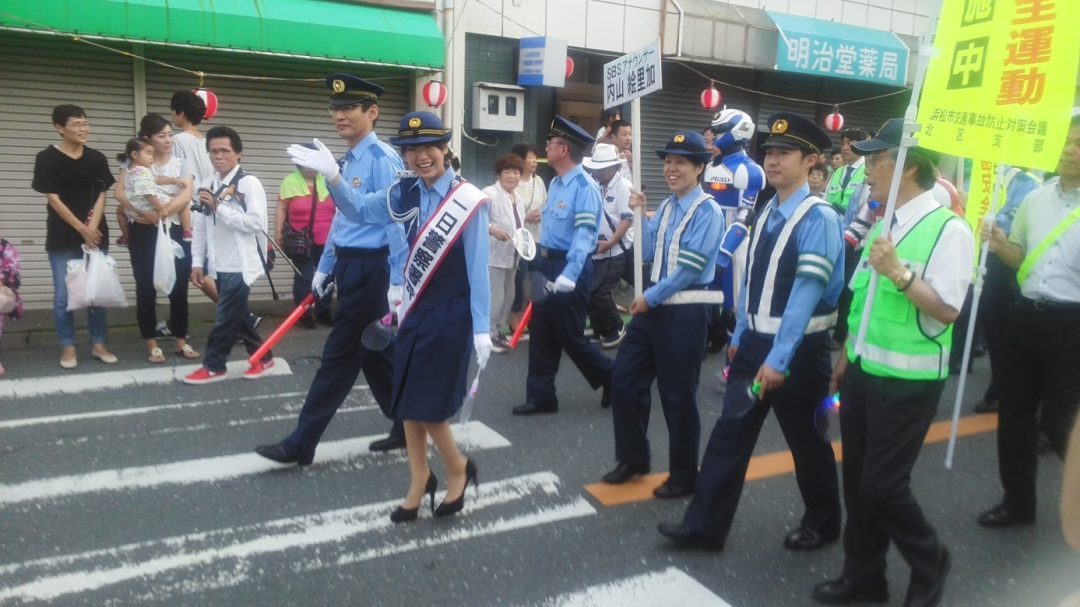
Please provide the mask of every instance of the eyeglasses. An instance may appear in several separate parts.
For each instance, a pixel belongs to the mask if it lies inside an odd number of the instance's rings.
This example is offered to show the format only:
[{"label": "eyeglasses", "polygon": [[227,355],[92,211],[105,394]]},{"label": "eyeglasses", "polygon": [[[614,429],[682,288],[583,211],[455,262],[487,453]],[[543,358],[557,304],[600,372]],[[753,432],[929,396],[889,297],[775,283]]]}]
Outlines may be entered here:
[{"label": "eyeglasses", "polygon": [[891,155],[888,151],[883,151],[865,156],[865,163],[866,167],[871,169],[883,163],[887,159],[891,160],[893,159]]},{"label": "eyeglasses", "polygon": [[75,130],[87,130],[91,127],[88,122],[69,122],[65,127]]}]

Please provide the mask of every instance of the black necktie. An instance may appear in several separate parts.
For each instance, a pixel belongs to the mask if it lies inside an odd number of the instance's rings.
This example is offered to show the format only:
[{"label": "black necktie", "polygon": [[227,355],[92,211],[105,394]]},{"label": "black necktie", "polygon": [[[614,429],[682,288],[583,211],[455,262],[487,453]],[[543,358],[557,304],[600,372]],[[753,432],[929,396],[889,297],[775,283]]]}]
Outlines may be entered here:
[{"label": "black necktie", "polygon": [[842,189],[847,187],[851,177],[854,171],[854,167],[850,166],[845,167],[845,172],[844,176],[842,180],[841,187]]}]

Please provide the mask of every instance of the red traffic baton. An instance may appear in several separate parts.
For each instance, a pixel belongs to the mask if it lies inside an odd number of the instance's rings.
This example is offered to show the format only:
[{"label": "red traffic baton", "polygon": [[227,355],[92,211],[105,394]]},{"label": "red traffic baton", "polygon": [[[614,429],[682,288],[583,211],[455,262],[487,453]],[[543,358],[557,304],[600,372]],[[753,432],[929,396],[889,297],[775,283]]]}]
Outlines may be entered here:
[{"label": "red traffic baton", "polygon": [[301,302],[298,307],[287,316],[279,327],[264,341],[262,346],[253,354],[248,359],[249,364],[253,366],[262,360],[266,353],[270,351],[297,322],[304,313],[316,303],[316,297],[314,293],[309,293]]},{"label": "red traffic baton", "polygon": [[530,302],[522,316],[513,334],[509,343],[509,347],[515,350],[524,331],[527,327],[530,321],[533,308],[532,302]]}]

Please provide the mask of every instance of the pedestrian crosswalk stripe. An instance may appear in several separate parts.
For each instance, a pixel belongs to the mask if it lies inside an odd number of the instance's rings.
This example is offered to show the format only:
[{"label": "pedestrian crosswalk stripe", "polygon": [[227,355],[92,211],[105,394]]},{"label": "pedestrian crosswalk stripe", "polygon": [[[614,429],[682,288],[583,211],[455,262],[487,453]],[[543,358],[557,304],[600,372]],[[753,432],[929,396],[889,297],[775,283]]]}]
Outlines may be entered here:
[{"label": "pedestrian crosswalk stripe", "polygon": [[623,607],[629,605],[636,605],[654,607],[732,607],[728,603],[712,592],[692,577],[675,567],[670,567],[662,571],[643,574],[609,583],[591,586],[581,591],[562,595],[543,603],[543,607]]},{"label": "pedestrian crosswalk stripe", "polygon": [[[160,367],[87,373],[80,373],[9,380],[0,383],[0,398],[26,398],[57,394],[74,394],[97,390],[112,390],[139,385],[168,384],[179,380],[198,369],[201,365],[181,365],[174,367]],[[274,358],[275,365],[266,371],[264,377],[291,375],[292,369],[284,358]],[[247,361],[237,360],[227,362],[228,379],[238,379],[243,371],[249,367]]]},{"label": "pedestrian crosswalk stripe", "polygon": [[[181,485],[225,480],[265,472],[281,466],[254,453],[237,454],[181,461],[163,464],[133,467],[33,480],[10,484],[0,484],[0,507],[23,502],[109,491],[151,488],[166,485]],[[380,455],[369,452],[369,444],[385,435],[372,435],[363,437],[321,443],[317,449],[315,463],[320,464],[357,458],[377,459]],[[463,425],[453,425],[455,436],[464,451],[477,451],[511,446],[511,442],[481,422],[470,422]]]},{"label": "pedestrian crosswalk stripe", "polygon": [[[260,567],[252,567],[252,559],[295,549],[318,548],[318,558],[294,558],[292,568],[296,573],[353,564],[384,557],[597,514],[583,497],[559,495],[560,479],[554,473],[546,471],[483,483],[476,498],[471,491],[464,511],[451,525],[429,526],[424,536],[407,538],[399,534],[374,533],[394,527],[387,514],[400,502],[393,500],[252,524],[31,560],[25,562],[0,565],[0,600],[48,600],[141,579],[151,586],[156,600],[175,592],[196,593],[243,583],[258,575]],[[484,511],[520,502],[532,507],[524,513],[498,516],[495,520],[486,520]],[[344,542],[359,542],[369,547],[353,551]],[[151,578],[185,570],[184,575],[157,580]],[[426,516],[415,525],[431,525]],[[228,559],[228,567],[217,565]]]}]

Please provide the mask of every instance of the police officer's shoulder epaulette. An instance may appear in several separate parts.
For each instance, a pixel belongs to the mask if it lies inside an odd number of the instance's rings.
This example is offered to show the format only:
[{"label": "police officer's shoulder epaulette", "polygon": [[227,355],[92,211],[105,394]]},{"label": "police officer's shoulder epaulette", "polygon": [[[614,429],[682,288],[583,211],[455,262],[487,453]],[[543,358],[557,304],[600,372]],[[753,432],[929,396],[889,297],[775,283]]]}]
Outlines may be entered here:
[{"label": "police officer's shoulder epaulette", "polygon": [[370,147],[371,154],[374,159],[381,159],[386,157],[387,153],[383,146],[384,145],[381,141],[376,144],[371,146]]}]

